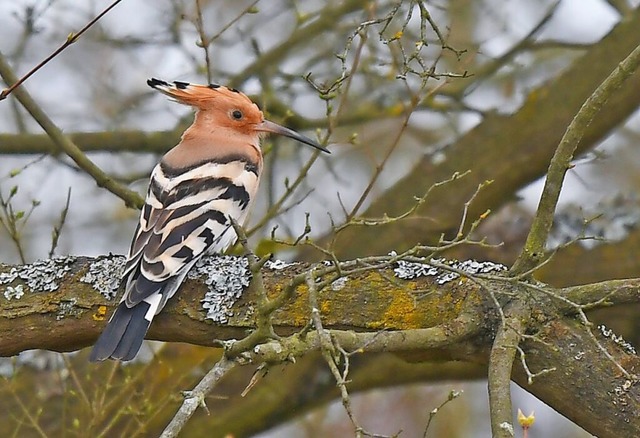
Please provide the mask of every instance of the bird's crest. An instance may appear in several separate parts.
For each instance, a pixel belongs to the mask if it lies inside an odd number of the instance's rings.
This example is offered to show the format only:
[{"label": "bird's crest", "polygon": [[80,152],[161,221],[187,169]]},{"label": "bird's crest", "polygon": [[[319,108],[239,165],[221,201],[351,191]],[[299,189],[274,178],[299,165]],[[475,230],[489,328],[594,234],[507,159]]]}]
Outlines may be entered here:
[{"label": "bird's crest", "polygon": [[202,110],[210,108],[220,102],[234,103],[242,105],[249,105],[257,107],[245,94],[235,89],[215,84],[204,85],[192,84],[187,82],[177,81],[169,82],[152,78],[146,81],[149,86],[172,98],[176,102],[192,106]]}]

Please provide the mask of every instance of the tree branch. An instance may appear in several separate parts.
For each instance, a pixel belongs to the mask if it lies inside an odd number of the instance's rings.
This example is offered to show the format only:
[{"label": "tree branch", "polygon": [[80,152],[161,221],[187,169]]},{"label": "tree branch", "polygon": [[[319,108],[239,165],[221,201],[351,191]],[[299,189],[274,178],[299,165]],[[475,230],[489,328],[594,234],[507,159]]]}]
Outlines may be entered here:
[{"label": "tree branch", "polygon": [[55,51],[26,74],[18,80],[12,82],[11,87],[4,89],[0,92],[0,101],[4,100],[12,91],[23,83],[32,75],[68,47],[77,41],[80,36],[84,33],[119,3],[122,1],[120,0],[116,0],[95,17],[80,30],[76,33],[70,33],[62,44]]},{"label": "tree branch", "polygon": [[607,101],[640,66],[640,43],[607,77],[586,100],[568,126],[555,152],[550,164],[540,202],[524,247],[520,255],[513,266],[511,271],[513,275],[522,274],[540,264],[545,254],[545,247],[553,222],[556,206],[559,199],[565,175],[579,143],[592,121],[604,106]]},{"label": "tree branch", "polygon": [[[493,300],[473,281],[438,281],[438,277],[418,276],[409,280],[401,280],[392,269],[381,269],[352,275],[318,292],[318,307],[322,309],[323,325],[345,350],[369,355],[375,352],[394,352],[415,361],[424,362],[457,360],[477,364],[489,364],[492,333],[503,324],[496,314]],[[515,381],[590,432],[604,437],[616,435],[633,436],[640,434],[638,421],[623,422],[621,418],[637,419],[640,411],[640,388],[632,381],[628,381],[602,352],[601,346],[628,370],[639,369],[640,359],[623,345],[596,333],[600,346],[596,345],[587,329],[573,319],[574,309],[562,307],[568,297],[578,297],[585,302],[595,302],[605,297],[597,306],[622,305],[640,294],[640,279],[631,279],[561,290],[548,290],[537,295],[537,289],[526,289],[532,303],[539,303],[527,331],[536,335],[528,336],[522,347],[531,371],[553,368],[564,372],[548,372],[529,385],[527,372],[517,365],[513,369]],[[7,355],[34,348],[69,351],[91,344],[97,337],[116,302],[96,292],[95,287],[108,293],[122,266],[123,257],[108,256],[97,259],[79,258],[55,259],[22,266],[0,265],[0,331],[0,354]],[[206,281],[208,267],[196,267],[196,278],[186,281],[180,292],[154,321],[149,334],[150,339],[213,345],[216,339],[241,339],[254,324],[256,295],[248,289],[229,303],[213,302]],[[307,287],[297,287],[293,298],[273,314],[274,328],[284,339],[260,345],[243,357],[251,363],[276,362],[318,350],[320,344],[316,332],[293,334],[307,325],[309,319]],[[263,268],[264,285],[269,295],[286,288],[291,279],[310,269],[305,264],[297,264],[280,269]],[[496,295],[517,297],[520,286],[511,279],[494,278],[481,280]],[[238,283],[231,271],[238,258],[215,258],[215,273],[226,272],[232,284]],[[566,372],[573,376],[570,387],[558,392],[557,387],[566,386]],[[205,317],[214,309],[213,316],[224,322],[212,324]],[[610,403],[612,391],[623,406]],[[594,382],[598,382],[598,394],[593,394]]]},{"label": "tree branch", "polygon": [[530,316],[531,310],[526,302],[518,300],[509,304],[505,310],[505,319],[499,326],[490,354],[488,374],[488,383],[492,434],[494,438],[510,438],[514,437],[513,414],[513,407],[511,401],[510,383],[515,356],[520,340]]},{"label": "tree branch", "polygon": [[[187,126],[180,124],[176,129],[168,131],[147,132],[139,131],[82,132],[68,133],[68,139],[84,152],[110,152],[114,153],[125,152],[147,153],[164,154],[179,142],[181,133]],[[0,154],[7,155],[38,154],[54,154],[60,151],[48,135],[40,134],[16,134],[0,133]]]},{"label": "tree branch", "polygon": [[187,391],[184,395],[185,399],[179,410],[165,429],[161,435],[161,438],[170,438],[178,436],[183,429],[189,419],[195,412],[198,407],[206,408],[204,401],[204,397],[209,393],[218,382],[236,366],[236,362],[223,356],[205,376],[192,391]]}]

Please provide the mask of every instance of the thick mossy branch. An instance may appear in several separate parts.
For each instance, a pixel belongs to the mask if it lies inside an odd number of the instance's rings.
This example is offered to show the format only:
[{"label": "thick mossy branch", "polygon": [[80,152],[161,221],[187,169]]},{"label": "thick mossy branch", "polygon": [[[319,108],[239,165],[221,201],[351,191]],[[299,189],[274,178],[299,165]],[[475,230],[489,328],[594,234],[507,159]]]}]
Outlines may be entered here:
[{"label": "thick mossy branch", "polygon": [[[617,436],[640,436],[640,384],[621,375],[618,365],[622,365],[631,375],[639,374],[640,360],[628,346],[592,327],[592,333],[574,318],[575,306],[568,305],[567,298],[573,298],[580,305],[596,303],[594,307],[624,305],[640,296],[640,279],[629,279],[566,289],[537,289],[506,278],[495,277],[482,279],[483,291],[476,282],[463,277],[444,282],[423,276],[407,280],[397,278],[392,268],[383,268],[343,278],[317,292],[317,305],[324,327],[346,352],[356,352],[352,359],[378,353],[393,352],[413,362],[459,361],[486,366],[490,361],[490,353],[495,333],[525,335],[525,342],[520,344],[528,370],[515,361],[512,378],[553,407],[593,434],[606,437],[615,429]],[[94,264],[122,262],[122,257],[111,256],[95,259],[70,257],[23,266],[0,265],[0,355],[11,355],[27,349],[42,348],[60,351],[70,351],[89,345],[96,339],[116,303],[115,299],[108,300],[95,290],[114,281],[114,273],[101,277]],[[210,309],[203,309],[203,299],[210,291],[202,277],[187,280],[180,292],[154,321],[148,338],[213,346],[216,339],[242,339],[255,327],[256,294],[249,289],[225,311],[225,324],[213,324],[204,319]],[[304,357],[320,348],[321,344],[316,331],[303,332],[310,319],[308,288],[302,284],[294,290],[291,300],[273,314],[273,327],[283,338],[257,346],[239,358],[246,361],[276,363],[296,357]],[[295,277],[309,271],[310,266],[302,264],[285,266],[279,264],[263,266],[262,273],[265,289],[271,299],[281,293]],[[500,298],[511,297],[514,308],[521,305],[523,285],[532,308],[532,317],[526,327],[510,322],[509,318],[520,318],[520,313],[505,308],[505,320],[501,320],[488,290]],[[535,377],[532,385],[527,385],[532,373]]]},{"label": "thick mossy branch", "polygon": [[[98,258],[72,257],[47,260],[23,266],[0,265],[0,331],[5,334],[0,340],[0,355],[9,356],[30,348],[42,348],[60,351],[71,351],[91,344],[101,331],[117,301],[103,296],[117,281],[118,267],[122,262],[121,256],[107,256]],[[364,331],[430,329],[433,337],[438,329],[445,338],[461,331],[459,325],[480,324],[474,318],[481,314],[484,319],[494,306],[493,301],[474,282],[461,278],[439,284],[434,277],[423,276],[408,280],[397,279],[392,269],[381,269],[355,274],[337,281],[318,293],[319,305],[324,325],[332,329]],[[187,280],[177,296],[155,320],[149,333],[149,339],[186,342],[201,345],[214,345],[214,339],[243,338],[248,329],[254,328],[257,297],[247,290],[219,319],[227,322],[223,325],[212,324],[206,317],[212,310],[203,308],[203,298],[210,292],[204,277]],[[635,302],[640,294],[640,279],[625,279],[561,289],[549,289],[548,293],[539,293],[536,299],[546,319],[557,318],[556,314],[575,315],[575,307],[567,302],[588,308],[589,302],[603,308]],[[291,299],[273,314],[273,323],[281,335],[291,333],[307,325],[309,321],[307,287],[302,284],[291,292]],[[262,270],[264,286],[270,299],[280,295],[296,276],[304,275],[309,266],[298,262],[287,266],[267,264]],[[496,287],[503,290],[502,295],[517,286],[495,278]],[[104,279],[96,273],[104,271]]]},{"label": "thick mossy branch", "polygon": [[[0,355],[8,356],[30,348],[42,348],[60,351],[71,351],[91,344],[97,338],[117,302],[116,298],[108,300],[93,287],[107,293],[111,281],[117,283],[117,267],[103,279],[97,274],[110,260],[116,265],[122,261],[122,257],[110,256],[97,259],[83,258],[70,258],[54,259],[55,263],[39,262],[33,265],[17,266],[0,265],[0,330],[5,334],[0,341]],[[326,326],[335,329],[366,331],[415,329],[434,327],[457,318],[465,311],[481,304],[484,299],[479,295],[475,286],[451,282],[444,286],[436,285],[433,277],[422,277],[407,281],[394,278],[393,270],[363,272],[341,280],[319,293],[320,306]],[[214,339],[242,339],[255,325],[257,295],[250,288],[227,310],[220,308],[215,319],[227,321],[223,326],[213,324],[205,318],[212,310],[203,308],[203,299],[210,291],[203,278],[186,281],[176,298],[171,300],[161,314],[156,318],[149,332],[149,339],[185,342],[202,345],[214,345]],[[307,288],[302,285],[291,291],[291,300],[273,313],[272,321],[279,334],[288,334],[305,326],[309,322]],[[262,273],[265,289],[272,300],[287,288],[292,278],[304,273],[310,266],[303,264],[294,264],[283,269],[263,268]],[[51,276],[50,271],[59,271],[59,277]]]}]

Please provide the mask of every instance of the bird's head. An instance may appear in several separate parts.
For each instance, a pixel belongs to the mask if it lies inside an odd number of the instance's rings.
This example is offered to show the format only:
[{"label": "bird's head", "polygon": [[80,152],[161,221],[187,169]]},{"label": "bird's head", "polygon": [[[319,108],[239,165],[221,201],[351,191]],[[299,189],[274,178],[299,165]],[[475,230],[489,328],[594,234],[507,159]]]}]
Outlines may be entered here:
[{"label": "bird's head", "polygon": [[149,86],[167,95],[177,102],[198,108],[198,117],[201,121],[199,128],[213,131],[224,130],[246,136],[258,137],[266,133],[272,133],[288,137],[328,153],[329,151],[311,139],[290,129],[265,119],[261,110],[243,93],[235,89],[213,84],[206,86],[177,81],[171,83],[153,78],[146,81]]}]

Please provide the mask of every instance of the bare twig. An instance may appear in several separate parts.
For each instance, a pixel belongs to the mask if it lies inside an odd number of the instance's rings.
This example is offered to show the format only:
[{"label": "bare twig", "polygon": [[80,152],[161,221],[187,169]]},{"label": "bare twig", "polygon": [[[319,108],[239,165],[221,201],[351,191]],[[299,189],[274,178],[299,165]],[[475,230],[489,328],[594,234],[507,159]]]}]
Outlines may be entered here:
[{"label": "bare twig", "polygon": [[244,9],[235,17],[222,27],[218,32],[208,39],[208,43],[210,44],[221,36],[225,32],[229,29],[245,15],[247,14],[256,12],[256,6],[259,0],[255,0]]},{"label": "bare twig", "polygon": [[414,97],[409,107],[406,109],[405,116],[402,121],[400,128],[388,147],[382,159],[375,167],[374,172],[364,190],[346,218],[346,223],[357,215],[360,209],[368,197],[383,170],[386,168],[386,164],[395,150],[400,144],[404,133],[408,126],[411,116],[416,109],[420,99]]},{"label": "bare twig", "polygon": [[[367,431],[360,425],[355,416],[351,407],[351,399],[347,389],[347,380],[349,368],[349,356],[331,336],[331,334],[323,328],[317,296],[318,290],[314,270],[309,270],[304,278],[309,291],[309,300],[311,316],[312,321],[318,335],[321,353],[333,376],[339,389],[342,403],[349,418],[353,425],[356,438],[364,436],[379,438],[388,438],[385,436],[372,433]],[[339,367],[340,361],[344,362],[343,371],[340,371]]]},{"label": "bare twig", "polygon": [[[123,200],[128,207],[141,208],[144,202],[141,196],[137,193],[119,184],[106,174],[96,165],[66,136],[63,133],[37,104],[23,86],[22,88],[14,89],[14,94],[24,107],[47,133],[56,146],[76,162],[76,164],[91,176],[96,182],[98,186],[105,188]],[[6,83],[15,83],[17,79],[13,71],[3,55],[0,51],[0,74]]]},{"label": "bare twig", "polygon": [[220,380],[236,366],[236,362],[228,359],[224,355],[196,386],[193,390],[184,392],[184,401],[180,408],[171,421],[161,434],[161,438],[170,438],[177,437],[180,432],[184,427],[186,423],[196,411],[198,407],[206,408],[205,399],[206,395],[210,393]]},{"label": "bare twig", "polygon": [[10,88],[3,89],[0,93],[0,101],[4,99],[32,75],[69,46],[77,41],[81,35],[91,27],[119,3],[123,0],[116,0],[88,23],[77,33],[70,33],[63,44],[44,60],[21,78],[10,83],[5,79]]},{"label": "bare twig", "polygon": [[13,199],[17,194],[19,189],[16,184],[10,188],[8,196],[5,198],[1,191],[0,194],[0,209],[2,213],[0,217],[0,224],[6,231],[16,247],[20,259],[23,264],[27,262],[22,240],[22,233],[34,210],[40,205],[40,201],[32,198],[31,205],[28,211],[14,208]]},{"label": "bare twig", "polygon": [[52,258],[54,254],[58,244],[62,229],[66,221],[68,211],[69,211],[70,202],[71,194],[71,187],[69,187],[66,199],[65,204],[61,212],[60,217],[57,224],[54,225],[52,232],[52,240],[50,250],[48,256],[50,258]]},{"label": "bare twig", "polygon": [[517,349],[520,359],[521,364],[526,373],[527,377],[527,382],[529,385],[533,384],[533,380],[538,377],[546,374],[552,372],[556,371],[556,368],[554,367],[542,369],[541,371],[534,373],[530,370],[526,360],[526,354],[522,348],[518,345]]},{"label": "bare twig", "polygon": [[210,55],[209,51],[210,47],[210,41],[206,34],[203,17],[202,9],[201,0],[196,0],[196,16],[194,24],[198,33],[200,40],[196,44],[203,49],[204,53],[205,62],[207,78],[207,82],[210,83],[212,82],[212,73]]},{"label": "bare twig", "polygon": [[524,332],[531,310],[522,298],[508,305],[505,311],[506,322],[498,327],[497,333],[491,350],[489,362],[488,383],[492,435],[496,438],[514,438],[514,428],[512,420],[512,408],[510,388],[511,375],[517,347],[520,341],[520,333]]},{"label": "bare twig", "polygon": [[453,390],[449,392],[447,399],[443,401],[440,405],[433,409],[429,413],[429,417],[423,434],[423,438],[427,438],[428,431],[431,423],[439,411],[447,404],[462,395],[463,391]]},{"label": "bare twig", "polygon": [[[37,436],[44,438],[46,438],[50,435],[44,431],[40,425],[38,418],[41,414],[41,411],[35,411],[28,406],[22,399],[22,392],[17,390],[14,385],[6,384],[6,387],[10,388],[10,392],[19,408],[19,410],[32,428]],[[11,380],[6,377],[2,377],[2,380],[7,383]]]},{"label": "bare twig", "polygon": [[[456,172],[448,179],[435,183],[428,188],[424,195],[419,198],[415,198],[416,202],[406,211],[397,216],[390,217],[388,216],[384,216],[380,218],[353,218],[349,221],[341,225],[334,228],[334,233],[336,234],[344,229],[355,225],[366,226],[375,226],[399,221],[406,218],[414,213],[425,203],[432,191],[444,185],[448,184],[468,175],[471,171],[467,171],[460,173]],[[463,218],[463,221],[466,217],[466,214]]]},{"label": "bare twig", "polygon": [[286,186],[286,191],[269,209],[258,222],[245,233],[250,236],[267,224],[269,220],[281,213],[284,204],[301,184],[304,182],[312,165],[316,162],[320,155],[320,151],[315,151],[300,170],[295,180]]},{"label": "bare twig", "polygon": [[297,28],[281,43],[266,51],[258,58],[241,72],[233,77],[229,84],[232,87],[239,87],[246,81],[253,76],[281,62],[283,58],[294,50],[298,49],[311,39],[316,38],[324,32],[334,29],[337,20],[349,13],[358,10],[368,3],[363,0],[348,0],[337,4],[334,8],[330,6],[321,9],[316,19],[310,21],[304,25]]}]

